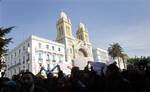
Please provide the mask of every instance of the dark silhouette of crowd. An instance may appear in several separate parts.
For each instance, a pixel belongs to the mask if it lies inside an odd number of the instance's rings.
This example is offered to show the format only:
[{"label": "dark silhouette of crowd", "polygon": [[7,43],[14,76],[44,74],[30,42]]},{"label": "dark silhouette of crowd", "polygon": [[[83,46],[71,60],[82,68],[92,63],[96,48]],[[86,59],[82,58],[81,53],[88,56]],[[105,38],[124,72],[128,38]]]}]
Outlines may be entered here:
[{"label": "dark silhouette of crowd", "polygon": [[98,75],[96,71],[93,70],[93,67],[90,68],[90,69],[87,67],[86,66],[84,70],[79,70],[79,68],[77,67],[73,67],[71,71],[71,75],[68,76],[63,73],[61,69],[60,71],[59,69],[58,76],[54,76],[53,73],[49,72],[47,75],[47,78],[45,78],[38,76],[33,75],[32,73],[28,71],[24,72],[19,73],[21,74],[15,75],[11,78],[13,79],[10,79],[6,77],[0,78],[0,92],[150,92],[150,67],[148,66],[144,69],[140,68],[142,69],[133,68],[132,66],[128,67],[125,71],[125,69],[121,71],[116,65],[115,63],[108,65],[106,71],[107,72],[103,72],[103,67],[101,70],[101,75]]}]

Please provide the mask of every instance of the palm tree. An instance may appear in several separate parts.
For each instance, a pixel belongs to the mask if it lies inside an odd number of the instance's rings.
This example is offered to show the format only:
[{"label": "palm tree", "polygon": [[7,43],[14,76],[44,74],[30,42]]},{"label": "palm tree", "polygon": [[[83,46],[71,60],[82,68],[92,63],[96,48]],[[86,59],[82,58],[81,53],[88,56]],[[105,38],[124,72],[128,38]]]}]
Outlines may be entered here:
[{"label": "palm tree", "polygon": [[109,54],[113,59],[114,61],[117,57],[118,60],[118,64],[120,68],[120,58],[122,54],[123,50],[121,46],[120,47],[119,43],[114,43],[109,45],[111,46],[108,48],[108,52]]},{"label": "palm tree", "polygon": [[7,38],[6,35],[15,27],[10,27],[6,28],[0,27],[0,72],[1,70],[1,69],[4,65],[5,61],[4,60],[4,56],[6,55],[7,49],[7,45],[11,42],[12,38]]}]

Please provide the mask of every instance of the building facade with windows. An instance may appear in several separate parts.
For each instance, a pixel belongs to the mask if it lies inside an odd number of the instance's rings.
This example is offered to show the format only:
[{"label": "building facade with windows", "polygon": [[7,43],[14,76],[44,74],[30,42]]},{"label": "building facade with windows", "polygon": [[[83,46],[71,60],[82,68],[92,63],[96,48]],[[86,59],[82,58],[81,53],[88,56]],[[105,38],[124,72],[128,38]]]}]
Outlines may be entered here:
[{"label": "building facade with windows", "polygon": [[41,67],[44,67],[44,69],[49,70],[50,70],[56,66],[57,64],[61,63],[66,62],[65,59],[65,50],[64,45],[56,42],[35,36],[31,35],[33,36],[31,36],[9,52],[6,58],[6,62],[7,68],[6,76],[10,77],[15,74],[17,74],[22,70],[28,70],[36,74],[40,71]]},{"label": "building facade with windows", "polygon": [[100,48],[96,48],[94,49],[93,50],[93,55],[94,61],[99,62],[106,63],[107,64],[109,60],[109,58],[108,51]]}]

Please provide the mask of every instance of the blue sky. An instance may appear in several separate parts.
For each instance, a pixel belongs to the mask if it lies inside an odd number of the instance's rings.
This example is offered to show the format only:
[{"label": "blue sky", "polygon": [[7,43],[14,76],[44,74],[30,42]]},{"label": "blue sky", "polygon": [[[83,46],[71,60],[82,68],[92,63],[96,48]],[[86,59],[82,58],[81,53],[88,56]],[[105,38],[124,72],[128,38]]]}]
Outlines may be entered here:
[{"label": "blue sky", "polygon": [[148,0],[0,0],[0,26],[6,27],[15,26],[17,27],[8,35],[13,38],[13,43],[9,45],[9,48],[13,48],[24,40],[28,37],[33,34],[42,37],[52,40],[55,40],[56,36],[56,23],[59,13],[63,9],[71,20],[74,37],[76,32],[79,22],[85,23],[89,33],[90,39],[92,43],[94,48],[98,47],[103,49],[107,49],[111,43],[116,42],[120,43],[126,53],[130,56],[150,56],[150,1]]}]

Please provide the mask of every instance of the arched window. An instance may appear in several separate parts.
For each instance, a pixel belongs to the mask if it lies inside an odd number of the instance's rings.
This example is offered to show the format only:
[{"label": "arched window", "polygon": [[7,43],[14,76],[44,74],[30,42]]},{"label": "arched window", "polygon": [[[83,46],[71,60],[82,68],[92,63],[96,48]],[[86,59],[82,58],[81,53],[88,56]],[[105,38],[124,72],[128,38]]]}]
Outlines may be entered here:
[{"label": "arched window", "polygon": [[61,25],[61,35],[63,35],[63,27]]},{"label": "arched window", "polygon": [[71,35],[71,32],[69,27],[67,25],[66,27],[66,31],[69,36]]},{"label": "arched window", "polygon": [[83,40],[83,36],[81,34],[81,40]]},{"label": "arched window", "polygon": [[59,36],[61,36],[62,35],[61,28],[60,26],[59,28]]}]

